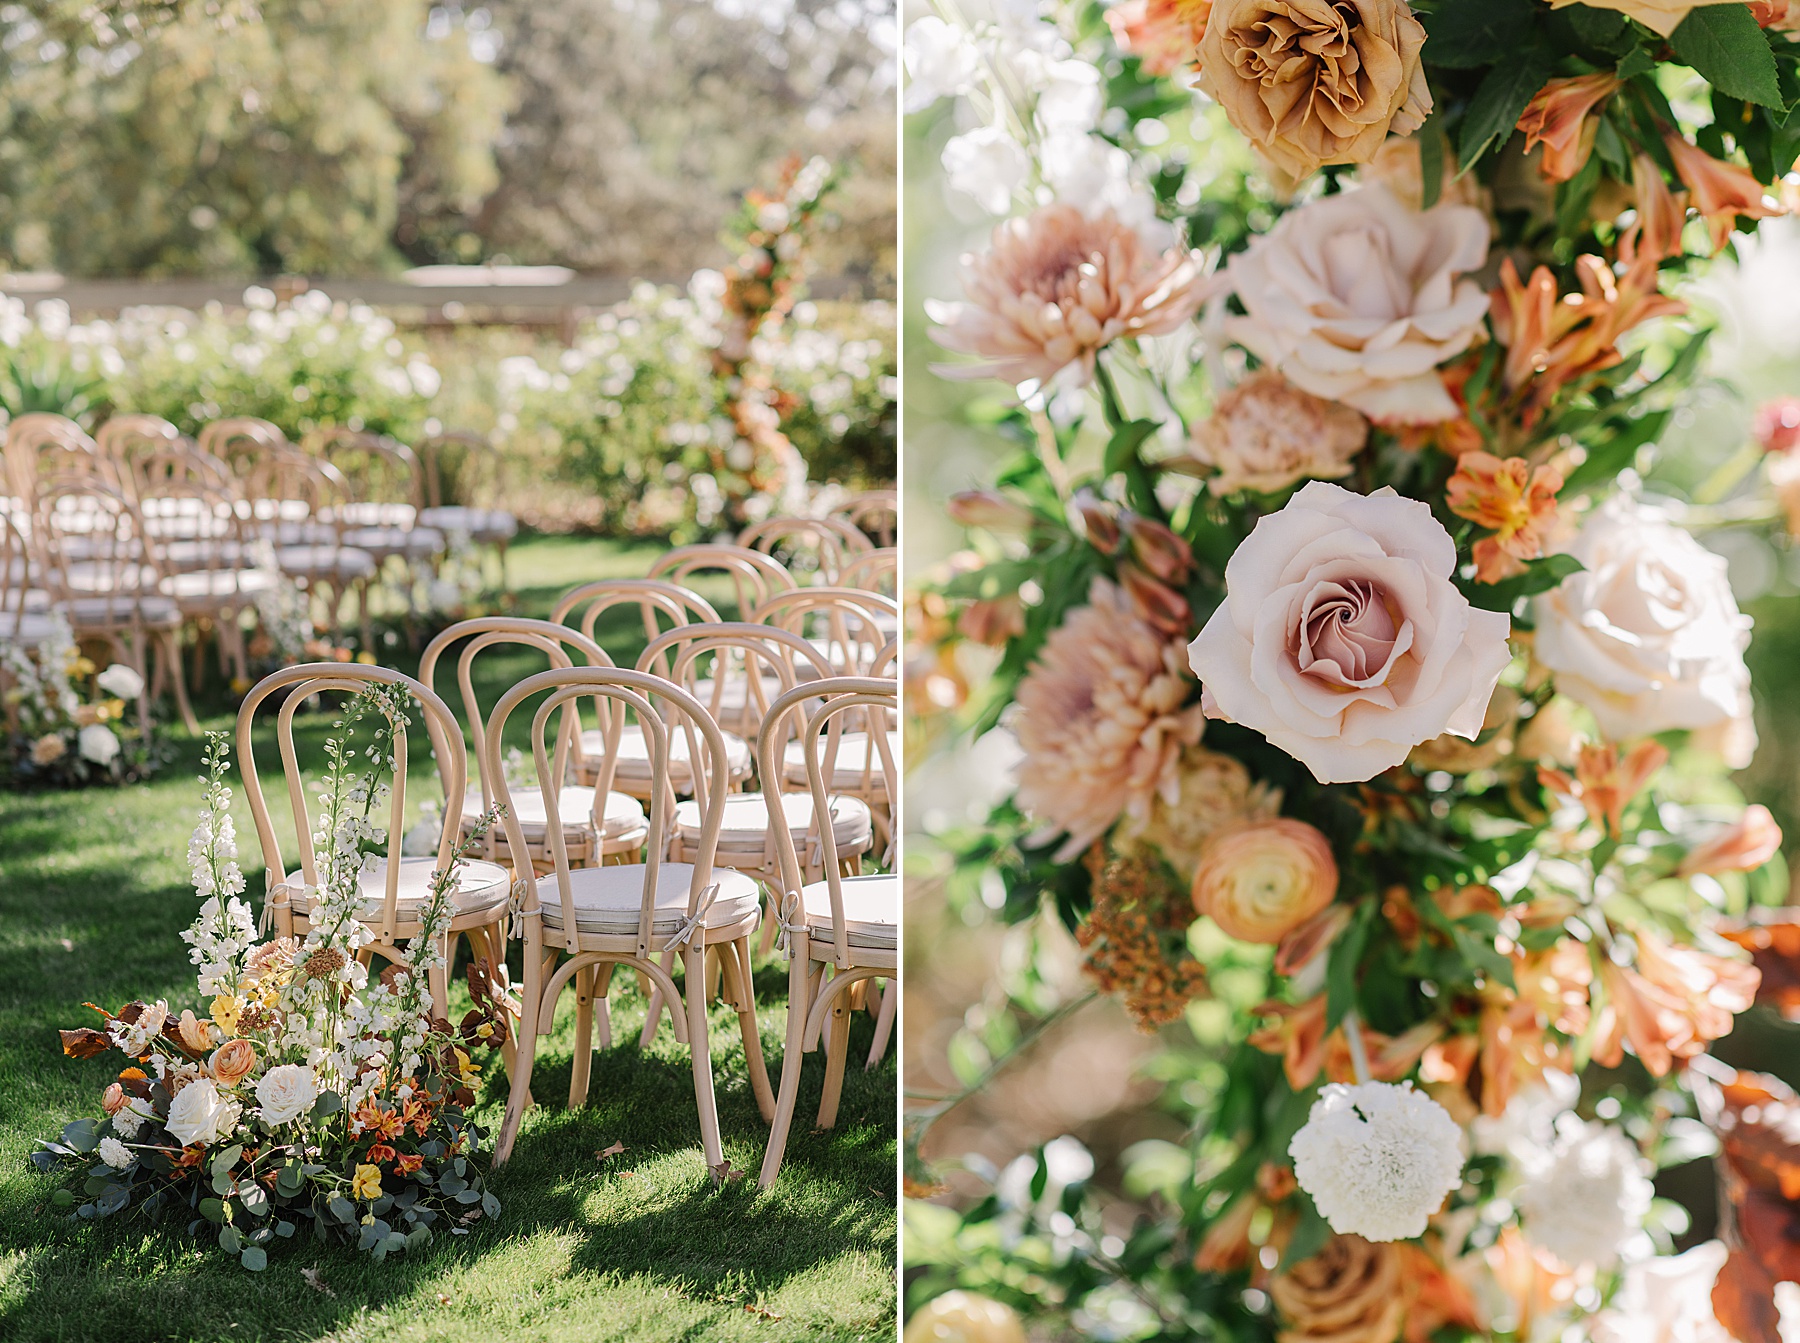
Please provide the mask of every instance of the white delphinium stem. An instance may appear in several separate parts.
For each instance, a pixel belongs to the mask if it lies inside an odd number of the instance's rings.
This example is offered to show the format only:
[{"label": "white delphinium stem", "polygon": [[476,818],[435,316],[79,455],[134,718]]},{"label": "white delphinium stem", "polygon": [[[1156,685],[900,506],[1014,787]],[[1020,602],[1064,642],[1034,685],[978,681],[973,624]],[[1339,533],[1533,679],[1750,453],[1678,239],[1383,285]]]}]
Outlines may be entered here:
[{"label": "white delphinium stem", "polygon": [[189,844],[188,855],[193,886],[203,902],[194,923],[180,935],[190,946],[190,960],[199,967],[198,988],[207,997],[234,993],[240,985],[247,958],[256,941],[254,916],[248,904],[239,898],[247,885],[238,864],[234,821],[230,813],[232,791],[224,782],[230,754],[226,733],[209,734],[205,757],[207,774],[202,806]]}]

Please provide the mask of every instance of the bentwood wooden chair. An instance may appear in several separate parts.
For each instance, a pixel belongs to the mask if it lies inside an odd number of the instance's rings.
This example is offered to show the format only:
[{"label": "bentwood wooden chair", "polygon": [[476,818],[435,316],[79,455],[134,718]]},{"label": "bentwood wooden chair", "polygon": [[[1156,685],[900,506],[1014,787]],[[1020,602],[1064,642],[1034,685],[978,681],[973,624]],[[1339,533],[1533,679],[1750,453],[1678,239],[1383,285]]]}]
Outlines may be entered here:
[{"label": "bentwood wooden chair", "polygon": [[896,597],[898,584],[898,553],[895,548],[887,547],[863,553],[852,558],[839,575],[839,585],[877,593],[890,597]]},{"label": "bentwood wooden chair", "polygon": [[746,528],[738,537],[738,545],[781,559],[791,574],[809,568],[816,572],[818,583],[836,585],[842,570],[855,556],[873,549],[872,543],[855,526],[841,518],[790,517],[770,518]]},{"label": "bentwood wooden chair", "polygon": [[158,416],[143,414],[112,415],[93,435],[99,453],[113,463],[116,476],[130,497],[136,498],[135,489],[138,479],[138,464],[143,458],[194,445],[183,437],[175,425]]},{"label": "bentwood wooden chair", "polygon": [[[609,788],[616,746],[608,756],[607,745],[618,736],[620,708],[603,699],[595,706],[603,720],[594,740],[599,758],[587,762],[577,705],[571,701],[565,708],[552,760],[552,779],[563,781],[556,797],[563,838],[572,868],[638,859],[649,834],[645,810],[639,799]],[[519,617],[494,616],[471,619],[451,625],[432,640],[420,661],[419,680],[432,687],[440,659],[459,643],[455,667],[466,720],[478,754],[478,781],[465,791],[462,806],[462,834],[469,835],[482,815],[494,805],[498,796],[478,753],[486,731],[474,673],[481,654],[532,649],[545,655],[554,669],[575,666],[574,653],[588,666],[612,667],[611,658],[590,638],[562,624]],[[552,867],[542,793],[513,781],[518,824],[529,846],[526,856],[535,874],[541,875]],[[483,857],[517,867],[504,828],[488,830]],[[571,771],[579,777],[587,764],[596,784],[567,783]]]},{"label": "bentwood wooden chair", "polygon": [[[846,1063],[854,991],[866,981],[894,979],[898,968],[899,883],[896,874],[842,876],[830,830],[821,831],[824,878],[808,882],[784,811],[792,796],[773,789],[764,794],[781,869],[779,901],[790,983],[787,1033],[775,1117],[758,1185],[767,1189],[777,1177],[795,1111],[803,1055],[824,1044],[827,1071],[816,1126],[830,1129],[835,1123]],[[770,778],[780,771],[781,754],[797,727],[815,815],[831,806],[831,780],[841,721],[892,718],[897,710],[898,688],[889,678],[832,678],[783,693],[765,719],[758,745],[760,768]],[[894,786],[894,760],[884,747],[880,753],[890,792]]]},{"label": "bentwood wooden chair", "polygon": [[[518,529],[517,517],[499,504],[504,495],[503,454],[485,438],[472,432],[452,430],[423,438],[413,445],[423,471],[425,506],[418,515],[418,524],[440,531],[446,538],[464,537],[473,547],[492,546],[498,554],[502,591],[508,590],[506,552]],[[460,502],[451,502],[452,492]]]},{"label": "bentwood wooden chair", "polygon": [[[236,730],[237,758],[265,863],[265,920],[280,936],[302,936],[309,930],[320,879],[313,839],[316,819],[308,804],[309,783],[302,776],[294,739],[294,715],[311,695],[326,693],[356,694],[373,685],[400,686],[416,705],[424,721],[447,796],[461,797],[466,787],[467,757],[462,732],[447,704],[430,687],[393,669],[355,664],[311,663],[280,669],[254,686],[239,708]],[[408,789],[406,724],[396,723],[392,781],[387,800],[387,853],[359,875],[359,921],[370,933],[365,962],[377,955],[403,965],[430,893],[433,873],[447,869],[458,841],[460,816],[447,807],[435,856],[402,857]],[[453,916],[445,935],[444,966],[431,973],[434,1008],[441,1017],[447,1014],[447,954],[458,936],[467,936],[475,955],[504,966],[510,882],[506,869],[490,861],[466,859],[452,896]],[[298,847],[299,866],[289,869],[281,853],[253,750],[252,730],[263,707],[276,707],[275,739]]]},{"label": "bentwood wooden chair", "polygon": [[[756,1027],[749,944],[759,917],[759,889],[750,877],[715,865],[714,852],[729,786],[723,735],[700,704],[674,684],[645,672],[589,667],[556,669],[530,677],[503,695],[489,719],[483,745],[485,774],[495,779],[513,852],[527,848],[501,764],[509,717],[538,696],[529,731],[546,814],[553,871],[540,879],[518,870],[524,947],[522,1014],[507,1108],[493,1158],[498,1167],[510,1157],[524,1111],[531,1102],[530,1083],[538,1036],[551,1031],[557,998],[572,981],[577,987],[577,1042],[570,1089],[570,1105],[584,1104],[590,1080],[594,999],[605,994],[614,970],[625,965],[646,977],[670,1003],[686,1009],[674,1014],[677,1037],[689,1045],[705,1160],[715,1170],[723,1161],[709,1049],[704,966],[709,949],[717,949],[723,967],[725,995],[737,1010],[751,1084],[766,1118],[774,1108]],[[550,756],[545,747],[547,725],[565,704],[598,694],[610,698],[642,723],[660,783],[650,806],[650,838],[644,864],[571,868],[554,799]],[[669,862],[662,854],[671,825],[671,791],[666,778],[670,739],[686,734],[707,798],[701,835],[690,863]],[[688,992],[685,996],[660,961],[666,953],[683,958]]]},{"label": "bentwood wooden chair", "polygon": [[686,586],[698,575],[718,575],[731,583],[738,618],[744,618],[776,592],[799,586],[786,568],[766,554],[739,546],[713,543],[699,543],[675,548],[657,559],[652,565],[647,577]]},{"label": "bentwood wooden chair", "polygon": [[871,675],[874,662],[885,645],[897,636],[898,603],[880,594],[849,587],[812,587],[776,594],[751,614],[751,620],[789,630],[808,638],[839,675]]},{"label": "bentwood wooden chair", "polygon": [[344,596],[354,590],[358,598],[358,620],[366,648],[371,636],[368,589],[378,568],[370,553],[346,543],[342,508],[350,499],[349,483],[334,467],[287,447],[275,447],[260,455],[244,484],[242,508],[251,519],[253,533],[273,546],[276,565],[283,574],[305,588],[311,597],[324,599],[327,632],[338,628]]},{"label": "bentwood wooden chair", "polygon": [[850,496],[833,511],[833,516],[841,517],[855,527],[879,547],[892,548],[897,545],[898,517],[898,492],[894,489],[864,490]]},{"label": "bentwood wooden chair", "polygon": [[218,639],[221,668],[229,661],[231,675],[248,683],[247,655],[241,624],[243,615],[254,610],[259,597],[273,590],[281,578],[274,566],[255,563],[258,553],[235,497],[207,484],[153,476],[143,482],[138,506],[145,518],[150,548],[164,574],[160,590],[175,601],[185,620],[195,624],[194,675],[199,677],[205,632],[210,629]]},{"label": "bentwood wooden chair", "polygon": [[4,451],[7,479],[11,492],[27,515],[33,510],[40,485],[50,481],[86,481],[117,491],[124,487],[115,465],[76,422],[62,415],[46,412],[29,412],[11,421],[6,428]]}]

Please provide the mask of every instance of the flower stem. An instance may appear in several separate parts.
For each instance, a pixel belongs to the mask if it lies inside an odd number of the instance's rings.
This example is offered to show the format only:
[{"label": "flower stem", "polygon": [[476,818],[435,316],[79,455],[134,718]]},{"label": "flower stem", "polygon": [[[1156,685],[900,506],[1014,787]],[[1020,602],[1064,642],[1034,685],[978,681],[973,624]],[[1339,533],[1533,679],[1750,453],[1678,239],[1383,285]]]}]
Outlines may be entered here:
[{"label": "flower stem", "polygon": [[1345,1013],[1343,1024],[1358,1085],[1367,1084],[1372,1080],[1364,1041],[1357,1012],[1353,1008]]}]

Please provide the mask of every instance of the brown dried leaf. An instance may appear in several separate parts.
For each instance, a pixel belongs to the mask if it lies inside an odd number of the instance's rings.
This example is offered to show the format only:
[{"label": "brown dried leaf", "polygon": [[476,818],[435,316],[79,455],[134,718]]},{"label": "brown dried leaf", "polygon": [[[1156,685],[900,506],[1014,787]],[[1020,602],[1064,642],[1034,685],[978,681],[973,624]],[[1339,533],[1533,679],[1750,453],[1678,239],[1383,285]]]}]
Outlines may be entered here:
[{"label": "brown dried leaf", "polygon": [[751,1302],[744,1306],[745,1311],[757,1317],[772,1322],[779,1321],[784,1317],[779,1313],[775,1312],[758,1303]]},{"label": "brown dried leaf", "polygon": [[742,1179],[747,1172],[733,1167],[728,1157],[720,1163],[709,1167],[715,1189],[730,1181]]},{"label": "brown dried leaf", "polygon": [[1763,977],[1756,996],[1757,1003],[1772,1007],[1790,1021],[1800,1021],[1800,909],[1788,908],[1755,910],[1750,918],[1722,926],[1720,931],[1729,940],[1751,952],[1753,962]]},{"label": "brown dried leaf", "polygon": [[604,1149],[595,1152],[596,1159],[602,1161],[626,1151],[625,1146],[621,1141],[615,1141]]},{"label": "brown dried leaf", "polygon": [[320,1270],[316,1267],[301,1269],[301,1275],[305,1283],[314,1290],[322,1293],[329,1297],[335,1298],[336,1294],[326,1283]]},{"label": "brown dried leaf", "polygon": [[112,1043],[104,1032],[87,1028],[79,1028],[75,1030],[63,1030],[59,1032],[61,1039],[63,1053],[70,1058],[82,1059],[97,1056],[112,1047]]},{"label": "brown dried leaf", "polygon": [[1712,1303],[1717,1321],[1740,1343],[1780,1343],[1779,1316],[1774,1300],[1775,1281],[1751,1253],[1733,1249],[1713,1286]]}]

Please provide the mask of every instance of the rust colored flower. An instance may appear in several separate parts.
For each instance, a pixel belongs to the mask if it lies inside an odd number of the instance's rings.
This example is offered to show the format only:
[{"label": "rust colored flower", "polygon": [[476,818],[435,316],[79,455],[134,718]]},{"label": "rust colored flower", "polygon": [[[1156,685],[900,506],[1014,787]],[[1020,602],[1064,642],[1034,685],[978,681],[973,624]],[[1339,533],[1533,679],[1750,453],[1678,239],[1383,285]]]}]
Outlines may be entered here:
[{"label": "rust colored flower", "polygon": [[1563,475],[1552,465],[1533,466],[1523,457],[1501,459],[1483,451],[1464,453],[1447,484],[1447,500],[1451,511],[1494,533],[1476,542],[1473,549],[1477,580],[1489,584],[1526,571],[1524,561],[1541,556],[1545,539],[1558,519],[1556,496],[1563,484]]},{"label": "rust colored flower", "polygon": [[1581,803],[1592,823],[1604,826],[1611,838],[1622,838],[1621,820],[1625,807],[1639,794],[1668,759],[1668,751],[1654,740],[1644,740],[1622,756],[1617,743],[1581,743],[1573,776],[1562,770],[1539,766],[1538,777],[1544,787]]},{"label": "rust colored flower", "polygon": [[1156,253],[1146,238],[1107,209],[1093,216],[1070,204],[1055,203],[997,226],[988,251],[963,258],[964,303],[926,305],[934,322],[933,338],[944,348],[978,357],[979,364],[940,366],[934,371],[951,378],[997,377],[1013,384],[1048,382],[1067,370],[1081,384],[1091,379],[1098,351],[1117,339],[1170,333],[1191,318],[1214,286],[1200,269],[1198,255],[1179,247]]},{"label": "rust colored flower", "polygon": [[233,1086],[240,1082],[254,1069],[257,1059],[256,1049],[251,1041],[241,1038],[235,1038],[222,1045],[213,1055],[209,1066],[214,1078],[222,1085]]},{"label": "rust colored flower", "polygon": [[1599,124],[1598,108],[1621,86],[1621,80],[1605,72],[1576,77],[1552,79],[1530,100],[1516,127],[1525,134],[1525,149],[1528,153],[1541,144],[1546,148],[1539,169],[1551,181],[1567,181],[1579,171],[1592,151]]},{"label": "rust colored flower", "polygon": [[1015,593],[998,598],[978,600],[970,603],[957,618],[957,632],[973,642],[992,647],[1002,647],[1011,639],[1023,633],[1025,628],[1024,607]]},{"label": "rust colored flower", "polygon": [[1182,648],[1142,619],[1119,587],[1097,578],[1091,588],[1089,605],[1075,609],[1047,639],[1040,656],[1018,685],[1015,730],[1024,756],[1019,772],[1018,801],[1027,814],[1068,835],[1057,860],[1064,861],[1086,848],[1123,817],[1147,822],[1155,796],[1175,802],[1181,750],[1198,742],[1204,725],[1198,704],[1187,703],[1194,688]]},{"label": "rust colored flower", "polygon": [[963,491],[951,495],[945,511],[952,520],[965,527],[978,528],[1001,534],[1023,534],[1034,525],[1036,518],[1029,508],[1004,494],[990,490]]},{"label": "rust colored flower", "polygon": [[1766,453],[1792,454],[1800,444],[1800,397],[1781,397],[1765,403],[1757,409],[1754,424],[1754,437]]},{"label": "rust colored flower", "polygon": [[1350,905],[1332,904],[1311,919],[1292,930],[1279,942],[1273,966],[1277,974],[1290,977],[1301,971],[1327,950],[1339,935],[1349,926],[1353,916]]},{"label": "rust colored flower", "polygon": [[1136,563],[1126,562],[1118,566],[1117,577],[1136,614],[1148,624],[1164,635],[1179,636],[1186,634],[1192,627],[1191,608],[1185,597],[1165,583],[1146,573]]},{"label": "rust colored flower", "polygon": [[396,1170],[403,1175],[412,1175],[422,1168],[424,1158],[420,1155],[415,1153],[406,1153],[398,1155],[395,1159]]},{"label": "rust colored flower", "polygon": [[397,1155],[396,1149],[385,1143],[377,1143],[368,1148],[367,1159],[371,1164],[380,1164],[394,1161]]},{"label": "rust colored flower", "polygon": [[1090,852],[1088,865],[1093,877],[1093,905],[1075,938],[1085,954],[1083,970],[1103,992],[1117,996],[1140,1031],[1148,1032],[1179,1019],[1189,1002],[1206,994],[1205,971],[1188,948],[1185,933],[1193,912],[1180,887],[1169,878],[1162,863],[1153,854],[1140,850],[1102,860],[1097,848]]},{"label": "rust colored flower", "polygon": [[1370,426],[1359,411],[1301,390],[1276,370],[1267,368],[1257,371],[1221,396],[1212,416],[1194,425],[1191,454],[1202,464],[1217,470],[1206,484],[1215,497],[1242,491],[1278,492],[1306,478],[1338,479],[1351,473],[1354,460],[1366,445]]},{"label": "rust colored flower", "polygon": [[1276,1274],[1269,1283],[1269,1292],[1283,1323],[1277,1334],[1278,1343],[1396,1343],[1401,1334],[1407,1294],[1403,1273],[1404,1257],[1396,1244],[1374,1244],[1357,1236],[1334,1234],[1318,1253]]},{"label": "rust colored flower", "polygon": [[1658,164],[1646,154],[1639,153],[1634,160],[1634,195],[1637,218],[1620,241],[1621,260],[1629,266],[1638,255],[1644,255],[1658,262],[1683,253],[1682,235],[1686,220],[1687,192],[1671,192]]},{"label": "rust colored flower", "polygon": [[1229,1204],[1207,1229],[1196,1251],[1193,1262],[1196,1271],[1206,1273],[1229,1273],[1247,1266],[1253,1249],[1250,1234],[1255,1217],[1263,1205],[1255,1195],[1247,1193],[1240,1195]]},{"label": "rust colored flower", "polygon": [[1079,533],[1094,549],[1107,556],[1115,555],[1122,541],[1119,507],[1102,499],[1091,490],[1083,489],[1076,492],[1069,504],[1069,511]]},{"label": "rust colored flower", "polygon": [[300,973],[309,978],[317,980],[329,979],[339,973],[348,962],[343,952],[331,947],[320,947],[309,953],[299,967]]},{"label": "rust colored flower", "polygon": [[1244,822],[1216,833],[1207,843],[1193,881],[1193,904],[1199,913],[1211,916],[1227,934],[1242,941],[1275,944],[1329,906],[1337,891],[1339,872],[1329,842],[1315,827],[1293,818],[1279,818]]},{"label": "rust colored flower", "polygon": [[1257,1049],[1282,1056],[1284,1074],[1294,1091],[1303,1091],[1316,1079],[1324,1064],[1325,1027],[1327,1002],[1323,993],[1305,1002],[1295,1005],[1276,1001],[1265,1002],[1254,1009],[1254,1015],[1275,1018],[1273,1024],[1258,1028],[1249,1035],[1248,1042]]},{"label": "rust colored flower", "polygon": [[1752,871],[1766,863],[1779,851],[1783,837],[1780,828],[1767,808],[1761,804],[1751,804],[1738,820],[1690,852],[1680,865],[1679,874],[1685,876],[1701,873],[1714,874],[1735,871]]},{"label": "rust colored flower", "polygon": [[1165,583],[1178,585],[1186,581],[1193,567],[1193,555],[1189,544],[1165,524],[1127,512],[1121,519],[1121,529],[1136,562],[1155,579]]},{"label": "rust colored flower", "polygon": [[1107,21],[1121,50],[1138,58],[1144,73],[1155,77],[1167,76],[1182,68],[1198,66],[1200,44],[1214,0],[1127,0],[1106,10]]},{"label": "rust colored flower", "polygon": [[1707,224],[1715,253],[1724,245],[1740,216],[1758,219],[1772,217],[1785,212],[1780,205],[1765,201],[1765,187],[1747,168],[1715,159],[1677,134],[1669,133],[1664,139],[1680,176],[1692,194],[1692,203]]}]

